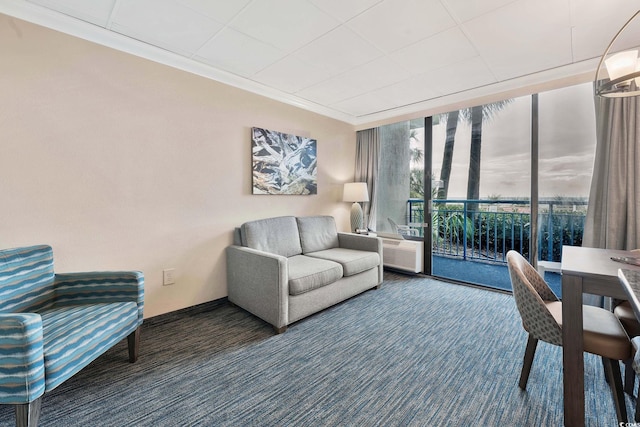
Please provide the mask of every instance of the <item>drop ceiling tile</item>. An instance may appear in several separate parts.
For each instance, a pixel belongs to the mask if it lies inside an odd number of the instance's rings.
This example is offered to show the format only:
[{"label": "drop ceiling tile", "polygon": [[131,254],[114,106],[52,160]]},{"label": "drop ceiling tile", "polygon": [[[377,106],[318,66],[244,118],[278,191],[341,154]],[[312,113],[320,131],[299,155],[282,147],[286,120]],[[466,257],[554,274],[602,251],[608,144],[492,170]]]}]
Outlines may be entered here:
[{"label": "drop ceiling tile", "polygon": [[480,1],[458,0],[442,0],[442,2],[458,21],[460,23],[473,19],[513,2],[517,0],[484,0]]},{"label": "drop ceiling tile", "polygon": [[[603,54],[609,43],[626,22],[637,12],[640,6],[636,0],[612,0],[605,2],[595,2],[584,0],[572,0],[571,5],[572,29],[572,37],[574,60],[579,61],[592,58],[599,57]],[[612,51],[622,50],[640,45],[640,18],[636,18],[627,28],[612,47]]]},{"label": "drop ceiling tile", "polygon": [[477,56],[478,54],[474,47],[464,34],[458,27],[454,27],[395,52],[389,56],[397,63],[400,64],[414,74],[419,74],[434,69],[440,68],[459,61]]},{"label": "drop ceiling tile", "polygon": [[231,1],[225,0],[176,0],[185,6],[190,8],[197,12],[205,15],[221,23],[227,23],[241,11],[252,0],[235,0]]},{"label": "drop ceiling tile", "polygon": [[419,75],[389,86],[376,90],[372,94],[388,100],[396,105],[401,106],[409,105],[438,97],[444,94],[438,87],[438,82],[433,80],[430,76],[423,75]]},{"label": "drop ceiling tile", "polygon": [[341,0],[311,0],[312,3],[325,12],[344,23],[368,9],[376,4],[381,2],[383,0],[347,0],[349,1]]},{"label": "drop ceiling tile", "polygon": [[409,78],[410,74],[404,69],[396,64],[387,57],[382,57],[342,74],[302,90],[297,95],[321,104],[334,104],[343,100],[364,94]]},{"label": "drop ceiling tile", "polygon": [[332,77],[327,72],[306,63],[294,57],[290,56],[279,61],[254,75],[252,79],[266,85],[283,91],[289,93],[294,93]]},{"label": "drop ceiling tile", "polygon": [[321,82],[312,86],[307,87],[296,93],[296,95],[322,105],[327,105],[334,104],[343,100],[363,94],[367,91],[366,87],[362,85],[359,81],[353,79],[353,77],[345,75],[340,75]]},{"label": "drop ceiling tile", "polygon": [[331,105],[331,107],[347,114],[350,114],[357,117],[391,109],[396,108],[398,105],[376,94],[369,93]]},{"label": "drop ceiling tile", "polygon": [[338,21],[305,0],[262,0],[253,2],[236,17],[230,25],[237,30],[276,47],[287,52],[294,51],[335,28],[339,25]]},{"label": "drop ceiling tile", "polygon": [[354,69],[344,74],[345,77],[350,77],[352,81],[357,81],[361,85],[371,90],[373,90],[405,80],[412,75],[407,70],[399,65],[389,57],[382,57]]},{"label": "drop ceiling tile", "polygon": [[480,87],[491,84],[496,83],[496,79],[484,62],[481,57],[475,57],[426,73],[423,77],[425,78],[440,91],[446,94],[451,94]]},{"label": "drop ceiling tile", "polygon": [[272,46],[252,38],[244,34],[230,28],[225,28],[213,38],[206,43],[195,55],[195,59],[213,66],[226,70],[244,77],[249,77],[284,57],[284,53]]},{"label": "drop ceiling tile", "polygon": [[58,12],[98,25],[102,27],[106,27],[112,10],[116,0],[97,0],[93,1],[79,0],[29,0],[30,3],[34,3]]},{"label": "drop ceiling tile", "polygon": [[[464,23],[461,27],[498,80],[504,80],[569,64],[572,62],[570,16],[568,3],[554,0],[520,0]],[[555,13],[548,13],[551,9]]]},{"label": "drop ceiling tile", "polygon": [[150,44],[188,56],[196,51],[211,37],[222,28],[221,24],[184,6],[172,0],[127,0],[120,3],[112,24],[112,30]]},{"label": "drop ceiling tile", "polygon": [[374,47],[348,28],[341,26],[313,41],[296,52],[294,56],[310,64],[326,68],[337,74],[355,67],[381,56],[383,53]]},{"label": "drop ceiling tile", "polygon": [[455,22],[446,10],[438,0],[385,0],[345,24],[388,54],[454,26]]}]

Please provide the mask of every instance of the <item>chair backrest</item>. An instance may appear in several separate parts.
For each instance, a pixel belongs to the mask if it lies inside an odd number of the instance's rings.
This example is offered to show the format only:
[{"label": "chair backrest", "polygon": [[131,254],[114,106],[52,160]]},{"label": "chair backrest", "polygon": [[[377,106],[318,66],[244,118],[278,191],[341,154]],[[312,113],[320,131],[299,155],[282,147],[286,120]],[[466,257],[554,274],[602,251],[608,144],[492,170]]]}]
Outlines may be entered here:
[{"label": "chair backrest", "polygon": [[507,252],[507,262],[517,308],[521,316],[524,328],[535,338],[557,345],[562,345],[562,329],[547,307],[545,303],[559,300],[537,271],[524,257],[514,250]]},{"label": "chair backrest", "polygon": [[53,284],[54,280],[53,255],[51,246],[45,245],[34,246],[0,250],[0,312],[23,312],[36,311],[52,304],[55,296]]}]

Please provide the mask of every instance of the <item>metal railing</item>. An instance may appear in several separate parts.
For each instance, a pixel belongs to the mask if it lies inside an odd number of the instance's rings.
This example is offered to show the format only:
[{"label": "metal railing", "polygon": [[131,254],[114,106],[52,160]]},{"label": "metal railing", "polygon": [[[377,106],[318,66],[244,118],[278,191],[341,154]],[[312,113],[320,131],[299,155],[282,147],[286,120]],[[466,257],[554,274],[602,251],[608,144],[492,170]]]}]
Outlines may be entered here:
[{"label": "metal railing", "polygon": [[[495,262],[506,262],[506,253],[513,248],[528,257],[530,235],[530,200],[433,200],[432,226],[433,254],[443,255],[475,260],[483,260]],[[585,218],[587,200],[577,199],[565,199],[539,200],[538,260],[559,262],[563,245],[581,245]],[[418,229],[422,234],[424,219],[424,201],[420,199],[408,199],[407,204],[407,224]]]}]

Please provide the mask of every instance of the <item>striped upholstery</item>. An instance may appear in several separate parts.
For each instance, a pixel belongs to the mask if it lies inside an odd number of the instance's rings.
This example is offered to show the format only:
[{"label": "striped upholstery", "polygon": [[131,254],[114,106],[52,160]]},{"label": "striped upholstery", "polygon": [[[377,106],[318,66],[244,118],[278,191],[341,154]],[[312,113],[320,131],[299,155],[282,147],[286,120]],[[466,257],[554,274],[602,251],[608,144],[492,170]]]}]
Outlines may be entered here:
[{"label": "striped upholstery", "polygon": [[43,394],[45,386],[43,356],[43,334],[41,316],[33,313],[0,313],[0,403],[23,403],[32,401]]},{"label": "striped upholstery", "polygon": [[137,305],[133,302],[89,304],[55,308],[45,311],[42,315],[45,379],[45,392],[50,391],[79,371],[118,342],[125,338],[138,327],[137,314]]},{"label": "striped upholstery", "polygon": [[43,245],[12,249],[0,251],[0,312],[23,312],[34,311],[51,305],[54,298],[54,291],[53,284],[54,280],[53,261],[53,256],[51,247]]},{"label": "striped upholstery", "polygon": [[144,297],[144,280],[142,272],[99,272],[54,274],[52,247],[44,245],[21,248],[0,250],[0,404],[19,404],[31,402],[62,383],[139,327],[143,319]]},{"label": "striped upholstery", "polygon": [[124,301],[132,301],[136,303],[138,308],[138,320],[142,324],[144,303],[144,275],[138,271],[124,271],[120,272],[98,272],[55,274],[55,306],[117,302]]}]

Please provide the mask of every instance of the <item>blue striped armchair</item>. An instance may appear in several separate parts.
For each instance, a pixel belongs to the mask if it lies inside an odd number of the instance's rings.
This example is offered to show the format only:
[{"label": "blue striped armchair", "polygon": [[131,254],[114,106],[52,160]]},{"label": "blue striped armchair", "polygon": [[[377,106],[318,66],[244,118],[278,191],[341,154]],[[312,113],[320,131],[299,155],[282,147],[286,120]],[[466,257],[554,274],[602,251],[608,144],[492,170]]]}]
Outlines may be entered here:
[{"label": "blue striped armchair", "polygon": [[16,426],[37,426],[42,395],[52,390],[86,366],[124,338],[128,338],[129,362],[135,362],[138,356],[140,326],[143,322],[144,278],[140,271],[54,274],[53,253],[51,246],[40,245],[12,249],[0,250],[0,404],[16,405]]}]

